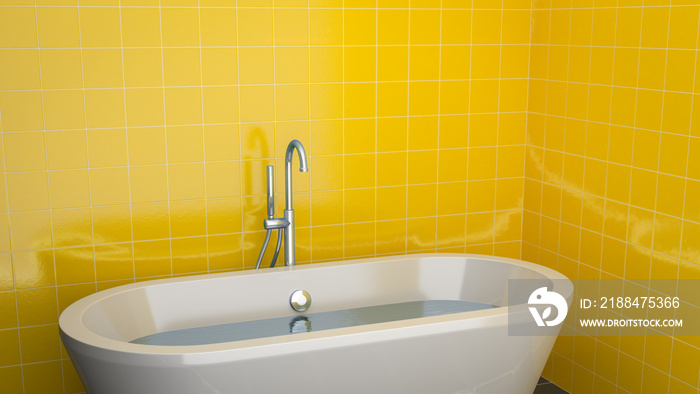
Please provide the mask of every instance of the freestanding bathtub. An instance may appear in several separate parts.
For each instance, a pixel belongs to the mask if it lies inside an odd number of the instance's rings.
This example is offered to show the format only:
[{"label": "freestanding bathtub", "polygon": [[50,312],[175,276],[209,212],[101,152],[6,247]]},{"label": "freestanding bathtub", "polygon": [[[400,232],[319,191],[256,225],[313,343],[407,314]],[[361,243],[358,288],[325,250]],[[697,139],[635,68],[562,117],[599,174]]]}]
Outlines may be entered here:
[{"label": "freestanding bathtub", "polygon": [[[564,276],[548,268],[512,259],[465,254],[422,254],[375,258],[143,282],[106,290],[79,300],[64,311],[59,322],[61,337],[87,391],[92,394],[225,393],[419,393],[423,394],[464,393],[532,394],[558,333],[559,327],[551,329],[548,336],[515,336],[508,333],[509,316],[508,279],[535,279],[551,284],[570,304],[574,286]],[[305,313],[333,311],[412,301],[441,300],[462,300],[492,304],[494,308],[436,316],[212,344],[181,346],[160,346],[130,343],[137,338],[172,330],[285,317],[293,318],[300,314],[290,307],[289,297],[296,289],[304,289],[311,295],[312,305]]]}]

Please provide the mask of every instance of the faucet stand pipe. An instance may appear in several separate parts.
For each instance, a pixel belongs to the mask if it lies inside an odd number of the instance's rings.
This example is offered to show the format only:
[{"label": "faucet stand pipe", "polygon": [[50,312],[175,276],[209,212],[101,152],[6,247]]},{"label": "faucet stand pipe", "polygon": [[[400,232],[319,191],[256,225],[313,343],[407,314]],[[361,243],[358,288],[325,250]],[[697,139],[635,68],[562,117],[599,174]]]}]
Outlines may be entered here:
[{"label": "faucet stand pipe", "polygon": [[302,144],[297,140],[292,140],[288,146],[285,155],[285,201],[286,205],[284,213],[284,217],[289,223],[285,230],[285,266],[295,265],[295,226],[292,194],[292,161],[295,148],[299,157],[300,167],[299,172],[308,172],[308,164],[305,150]]}]

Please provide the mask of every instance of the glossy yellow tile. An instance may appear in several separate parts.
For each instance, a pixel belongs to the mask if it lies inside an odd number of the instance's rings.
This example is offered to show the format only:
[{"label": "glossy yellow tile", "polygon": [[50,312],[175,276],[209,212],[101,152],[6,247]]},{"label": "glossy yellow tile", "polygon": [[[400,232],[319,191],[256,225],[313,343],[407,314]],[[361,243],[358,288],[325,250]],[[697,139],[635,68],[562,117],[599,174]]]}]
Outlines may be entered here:
[{"label": "glossy yellow tile", "polygon": [[164,95],[166,125],[190,125],[202,123],[202,92],[200,87],[173,87],[171,88],[166,88]]},{"label": "glossy yellow tile", "polygon": [[168,196],[167,191],[167,167],[163,165],[157,166],[135,167],[130,170],[130,179],[131,203],[140,203],[166,201]]},{"label": "glossy yellow tile", "polygon": [[11,255],[6,253],[0,255],[0,290],[4,291],[7,290],[14,290],[15,286],[14,281],[14,275],[11,257]]},{"label": "glossy yellow tile", "polygon": [[20,342],[22,349],[22,363],[28,363],[55,360],[60,359],[60,352],[58,330],[58,326],[55,324],[46,325],[23,328],[19,330],[20,338]]},{"label": "glossy yellow tile", "polygon": [[85,94],[86,114],[87,126],[91,128],[124,127],[125,121],[124,93],[120,88],[113,90],[86,90]]},{"label": "glossy yellow tile", "polygon": [[121,45],[119,8],[114,7],[106,7],[102,8],[83,8],[79,10],[80,25],[81,43],[83,47],[120,47]]},{"label": "glossy yellow tile", "polygon": [[332,9],[313,9],[309,11],[309,32],[311,45],[341,45],[343,42],[343,14],[342,10]]},{"label": "glossy yellow tile", "polygon": [[17,7],[12,7],[3,13],[1,26],[3,26],[2,35],[3,39],[0,42],[0,46],[8,48],[24,48],[37,46],[36,22],[36,18],[35,10],[31,8]]},{"label": "glossy yellow tile", "polygon": [[365,189],[344,189],[343,205],[344,223],[366,222],[375,221],[375,189],[371,188],[367,188]]},{"label": "glossy yellow tile", "polygon": [[343,225],[332,225],[334,226],[312,227],[311,232],[311,255],[314,260],[329,260],[342,258],[343,254],[342,242],[343,238]]},{"label": "glossy yellow tile", "polygon": [[383,45],[404,45],[408,44],[408,11],[404,9],[380,9],[378,12],[378,33],[378,44]]},{"label": "glossy yellow tile", "polygon": [[129,165],[135,165],[162,164],[166,163],[166,151],[165,128],[157,127],[159,128],[130,128],[127,132]]},{"label": "glossy yellow tile", "polygon": [[227,85],[236,84],[238,80],[238,73],[237,50],[234,48],[202,48],[201,52],[202,72],[202,82],[206,85]]},{"label": "glossy yellow tile", "polygon": [[164,46],[195,46],[199,44],[199,23],[197,10],[192,8],[169,8],[161,11],[162,33],[162,41]]},{"label": "glossy yellow tile", "polygon": [[49,211],[38,211],[34,212],[25,212],[11,213],[10,218],[12,225],[11,239],[14,250],[26,250],[42,248],[48,248],[52,246],[51,225],[51,217]]},{"label": "glossy yellow tile", "polygon": [[227,235],[212,236],[208,237],[208,248],[209,270],[229,270],[242,268],[242,261],[243,239],[242,234],[231,234]]},{"label": "glossy yellow tile", "polygon": [[[3,350],[2,354],[2,358],[0,358],[0,363],[3,367],[8,366],[20,364],[21,363],[19,351],[19,343],[18,330],[2,330],[0,333],[0,338],[3,338],[2,345]],[[4,367],[0,371],[5,369]]]},{"label": "glossy yellow tile", "polygon": [[199,15],[200,21],[201,40],[202,46],[231,46],[236,44],[237,37],[236,10],[231,8],[202,8]]},{"label": "glossy yellow tile", "polygon": [[95,247],[95,275],[97,281],[107,281],[123,279],[132,279],[134,276],[133,252],[131,244],[120,244],[118,245],[101,245]]},{"label": "glossy yellow tile", "polygon": [[67,48],[71,47],[76,48],[80,46],[79,23],[78,7],[48,7],[38,9],[37,8],[36,15],[38,26],[38,39],[40,47],[53,48]]},{"label": "glossy yellow tile", "polygon": [[161,20],[159,10],[154,8],[126,7],[121,10],[122,16],[122,33],[123,45],[126,47],[161,47],[161,36],[160,32],[161,28]]},{"label": "glossy yellow tile", "polygon": [[372,119],[353,119],[344,121],[344,153],[371,153],[375,151],[376,147],[376,140],[375,136],[376,130],[376,122]]},{"label": "glossy yellow tile", "polygon": [[83,87],[83,71],[81,67],[81,63],[82,59],[80,50],[74,49],[41,49],[40,54],[41,86],[45,88],[54,89],[64,89],[79,88]]},{"label": "glossy yellow tile", "polygon": [[185,201],[171,202],[170,221],[171,237],[186,237],[206,235],[206,225],[205,204],[203,200],[194,200],[192,201]]},{"label": "glossy yellow tile", "polygon": [[39,52],[36,50],[2,50],[0,53],[0,59],[2,59],[0,67],[1,74],[0,79],[0,88],[5,90],[37,89],[41,86],[41,81],[39,71]]},{"label": "glossy yellow tile", "polygon": [[13,253],[12,258],[13,269],[15,276],[15,287],[18,289],[24,289],[53,286],[55,285],[54,254],[48,251],[21,252]]},{"label": "glossy yellow tile", "polygon": [[4,133],[3,139],[5,150],[4,158],[7,171],[15,172],[16,171],[28,171],[45,170],[47,167],[45,141],[44,134],[40,132],[34,133]]},{"label": "glossy yellow tile", "polygon": [[237,10],[238,20],[238,44],[242,46],[260,46],[271,45],[273,41],[273,14],[272,9],[247,9],[243,8]]},{"label": "glossy yellow tile", "polygon": [[49,208],[48,189],[48,178],[46,172],[30,172],[28,173],[20,173],[8,174],[6,177],[8,188],[8,198],[9,208],[11,212],[44,210]]},{"label": "glossy yellow tile", "polygon": [[240,198],[227,198],[212,200],[207,202],[207,230],[208,234],[215,234],[234,233],[241,232],[241,205]]},{"label": "glossy yellow tile", "polygon": [[376,254],[401,253],[406,250],[406,220],[394,220],[392,221],[384,221],[376,223]]},{"label": "glossy yellow tile", "polygon": [[3,111],[3,131],[33,131],[42,130],[44,119],[41,101],[41,93],[33,91],[20,91],[18,92],[6,92],[0,93],[0,107]]},{"label": "glossy yellow tile", "polygon": [[25,391],[30,392],[58,393],[58,392],[62,391],[62,368],[60,360],[26,365],[23,369],[23,374]]},{"label": "glossy yellow tile", "polygon": [[164,82],[165,86],[190,86],[199,84],[201,79],[200,60],[200,53],[198,49],[186,48],[163,48],[163,60]]},{"label": "glossy yellow tile", "polygon": [[69,208],[88,207],[90,204],[89,179],[87,170],[76,170],[72,171],[57,171],[51,172],[49,177],[50,189],[50,202],[52,208]]},{"label": "glossy yellow tile", "polygon": [[375,251],[375,223],[358,223],[356,224],[349,224],[344,226],[345,241],[344,250],[344,255],[347,257],[352,257],[374,255]]},{"label": "glossy yellow tile", "polygon": [[205,177],[203,164],[178,164],[178,165],[168,165],[168,189],[170,201],[184,200],[201,199],[205,197]]},{"label": "glossy yellow tile", "polygon": [[206,272],[208,267],[206,258],[207,248],[206,237],[194,237],[190,238],[176,239],[172,240],[172,260],[173,274],[178,274],[200,272]]},{"label": "glossy yellow tile", "polygon": [[204,127],[204,147],[205,161],[239,160],[240,156],[240,148],[238,144],[239,138],[239,129],[237,125],[210,125]]},{"label": "glossy yellow tile", "polygon": [[42,288],[17,291],[16,295],[16,299],[18,311],[18,322],[20,326],[25,326],[56,323],[58,322],[56,292],[52,286],[47,288]]},{"label": "glossy yellow tile", "polygon": [[310,170],[311,185],[311,191],[343,189],[343,179],[342,175],[343,167],[343,156],[325,156],[323,157],[317,157],[312,159],[309,165],[317,170],[313,171]]},{"label": "glossy yellow tile", "polygon": [[138,278],[171,274],[171,252],[169,240],[153,241],[134,243],[134,258],[135,276]]},{"label": "glossy yellow tile", "polygon": [[130,203],[129,186],[129,171],[125,168],[105,168],[90,170],[90,195],[92,206],[99,206],[125,204]]},{"label": "glossy yellow tile", "polygon": [[315,192],[311,193],[311,209],[312,225],[328,225],[343,224],[343,191],[328,191],[326,192]]},{"label": "glossy yellow tile", "polygon": [[[123,78],[127,87],[136,87],[163,86],[162,78],[163,72],[162,57],[160,49],[142,48],[123,48]],[[203,61],[209,58],[204,55],[209,52],[203,52]],[[205,66],[209,63],[204,63]]]},{"label": "glossy yellow tile", "polygon": [[377,120],[377,152],[388,152],[405,151],[408,143],[408,121],[404,118],[381,118]]},{"label": "glossy yellow tile", "polygon": [[405,186],[398,186],[396,187],[390,187],[378,188],[376,192],[376,201],[377,205],[376,220],[390,220],[404,218],[406,214],[406,196],[407,190]]},{"label": "glossy yellow tile", "polygon": [[140,204],[131,206],[132,223],[133,231],[133,239],[136,241],[142,240],[165,239],[170,236],[169,221],[169,217],[170,211],[167,203],[157,203],[153,204]]}]

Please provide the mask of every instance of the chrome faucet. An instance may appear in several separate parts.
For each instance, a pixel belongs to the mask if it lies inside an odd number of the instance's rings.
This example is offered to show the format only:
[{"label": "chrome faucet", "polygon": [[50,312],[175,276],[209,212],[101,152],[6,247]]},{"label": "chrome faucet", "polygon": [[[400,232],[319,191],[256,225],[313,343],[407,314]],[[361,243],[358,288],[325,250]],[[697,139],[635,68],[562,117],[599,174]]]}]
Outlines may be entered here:
[{"label": "chrome faucet", "polygon": [[264,219],[264,227],[267,231],[266,237],[264,242],[256,264],[256,269],[260,268],[262,258],[266,249],[273,229],[278,229],[278,240],[270,267],[273,267],[277,259],[279,253],[282,236],[282,231],[284,231],[285,254],[285,266],[295,265],[295,221],[292,200],[292,162],[294,150],[296,149],[299,157],[300,165],[300,172],[308,172],[308,164],[305,150],[302,144],[297,140],[292,140],[288,146],[285,155],[285,209],[283,218],[274,218],[274,183],[273,166],[267,166],[267,209],[268,219]]},{"label": "chrome faucet", "polygon": [[300,165],[299,172],[308,172],[308,164],[305,150],[302,144],[297,140],[292,140],[288,146],[285,155],[285,203],[284,218],[290,223],[285,230],[285,266],[295,265],[295,220],[292,199],[292,162],[294,150],[296,148],[299,158]]}]

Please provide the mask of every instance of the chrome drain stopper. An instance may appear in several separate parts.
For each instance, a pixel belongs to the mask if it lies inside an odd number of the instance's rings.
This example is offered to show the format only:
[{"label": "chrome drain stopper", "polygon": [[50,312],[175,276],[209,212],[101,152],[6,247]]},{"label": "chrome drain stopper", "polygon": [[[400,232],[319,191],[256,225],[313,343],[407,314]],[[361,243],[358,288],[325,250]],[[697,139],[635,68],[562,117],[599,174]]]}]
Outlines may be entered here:
[{"label": "chrome drain stopper", "polygon": [[290,304],[293,309],[297,311],[302,312],[306,310],[310,307],[311,301],[311,296],[307,291],[303,290],[297,290],[292,293],[290,300]]}]

